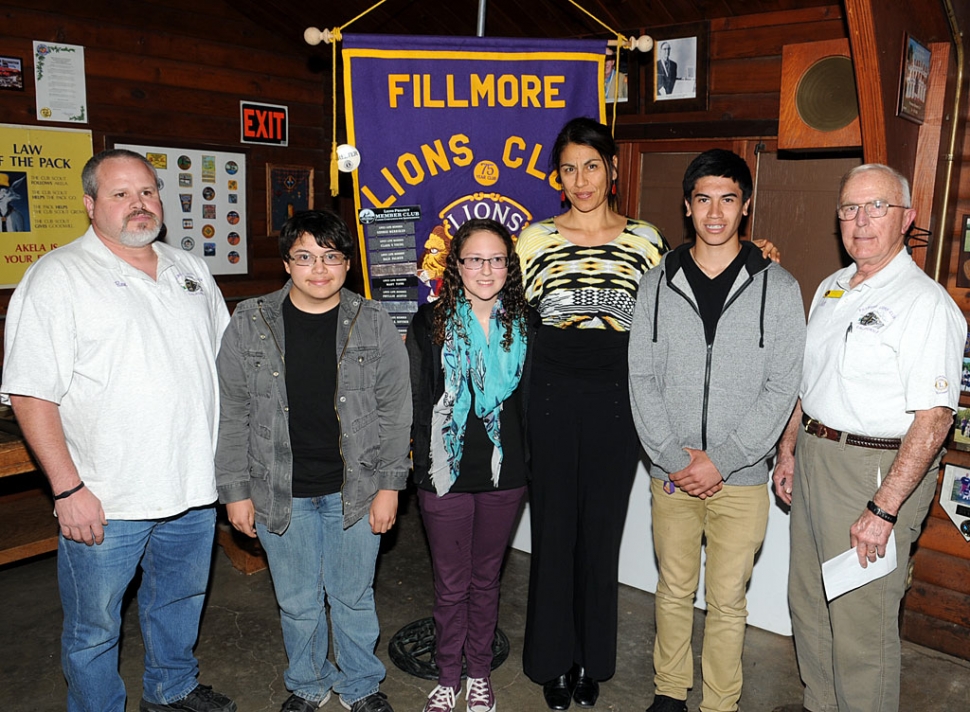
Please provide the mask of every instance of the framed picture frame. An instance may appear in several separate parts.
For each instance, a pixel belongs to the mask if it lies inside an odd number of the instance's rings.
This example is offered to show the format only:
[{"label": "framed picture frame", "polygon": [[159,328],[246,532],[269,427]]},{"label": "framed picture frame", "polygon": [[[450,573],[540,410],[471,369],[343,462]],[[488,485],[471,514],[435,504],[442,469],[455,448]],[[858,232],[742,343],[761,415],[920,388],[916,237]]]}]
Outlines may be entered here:
[{"label": "framed picture frame", "polygon": [[919,41],[906,32],[904,39],[900,76],[900,81],[897,112],[898,116],[918,124],[922,124],[924,120],[931,59],[931,51]]},{"label": "framed picture frame", "polygon": [[312,209],[314,205],[314,194],[313,190],[314,170],[312,166],[284,165],[266,163],[267,205],[267,230],[270,235],[278,235],[282,224],[295,213]]},{"label": "framed picture frame", "polygon": [[7,56],[0,56],[0,90],[15,91],[24,91],[23,64],[22,58]]},{"label": "framed picture frame", "polygon": [[[608,116],[612,114],[615,96],[616,109],[618,114],[636,114],[639,108],[640,78],[638,52],[616,47],[607,47],[607,57],[604,64],[604,97]],[[634,37],[638,35],[638,31],[627,31],[622,34]]]},{"label": "framed picture frame", "polygon": [[970,451],[970,408],[966,407],[961,403],[956,411],[954,428],[951,440],[951,444],[958,449],[968,451]]},{"label": "framed picture frame", "polygon": [[706,111],[708,106],[709,52],[709,23],[705,21],[658,28],[650,32],[654,42],[652,57],[642,59],[644,65],[642,71],[646,73],[646,79],[643,83],[648,92],[641,103],[641,112],[646,113],[660,113],[698,111]]}]

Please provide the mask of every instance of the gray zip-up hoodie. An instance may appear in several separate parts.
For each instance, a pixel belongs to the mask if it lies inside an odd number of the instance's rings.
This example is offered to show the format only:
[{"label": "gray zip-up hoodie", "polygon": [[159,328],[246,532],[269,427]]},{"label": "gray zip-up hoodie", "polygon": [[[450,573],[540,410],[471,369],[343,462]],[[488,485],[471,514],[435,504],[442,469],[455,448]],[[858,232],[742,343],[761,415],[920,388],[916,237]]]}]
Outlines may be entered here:
[{"label": "gray zip-up hoodie", "polygon": [[[217,360],[221,399],[220,428],[215,463],[219,502],[227,503],[252,498],[257,520],[273,533],[282,534],[289,525],[292,508],[292,459],[288,419],[289,410],[285,382],[285,349],[282,304],[292,287],[290,281],[280,291],[239,303],[226,330]],[[341,490],[345,529],[366,516],[378,489],[404,490],[411,465],[409,455],[412,411],[408,359],[405,347],[387,312],[376,302],[342,288],[336,337],[337,381],[334,406],[340,427],[340,448],[344,463],[344,482]]]},{"label": "gray zip-up hoodie", "polygon": [[708,347],[696,300],[681,266],[682,253],[691,246],[686,244],[665,255],[661,264],[647,273],[640,284],[629,345],[630,389],[633,414],[640,440],[651,461],[651,476],[664,480],[690,463],[685,447],[705,451],[728,485],[759,485],[767,482],[768,471],[766,462],[791,414],[799,388],[805,337],[805,317],[798,283],[788,272],[762,256],[759,250],[744,246],[748,256],[725,301],[712,344]]}]

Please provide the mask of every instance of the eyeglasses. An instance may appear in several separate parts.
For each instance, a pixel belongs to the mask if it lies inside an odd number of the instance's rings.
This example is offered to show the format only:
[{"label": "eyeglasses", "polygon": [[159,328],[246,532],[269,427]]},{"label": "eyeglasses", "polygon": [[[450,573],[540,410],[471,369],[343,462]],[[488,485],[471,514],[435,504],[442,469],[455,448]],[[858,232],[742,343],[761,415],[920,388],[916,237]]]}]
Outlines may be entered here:
[{"label": "eyeglasses", "polygon": [[336,251],[328,251],[321,255],[317,255],[307,252],[300,252],[288,255],[288,260],[297,266],[304,267],[312,267],[318,259],[322,261],[325,266],[338,266],[343,264],[347,258],[343,253]]},{"label": "eyeglasses", "polygon": [[895,205],[882,200],[877,200],[859,204],[848,204],[839,206],[837,210],[838,218],[842,221],[848,221],[855,220],[858,214],[860,208],[864,208],[866,215],[870,218],[880,218],[885,216],[888,212],[889,208],[902,208],[906,209],[910,206]]},{"label": "eyeglasses", "polygon": [[500,255],[489,258],[485,258],[476,256],[463,258],[458,258],[458,262],[462,264],[465,268],[473,271],[482,269],[486,261],[493,270],[502,270],[507,268],[509,259],[508,256]]}]

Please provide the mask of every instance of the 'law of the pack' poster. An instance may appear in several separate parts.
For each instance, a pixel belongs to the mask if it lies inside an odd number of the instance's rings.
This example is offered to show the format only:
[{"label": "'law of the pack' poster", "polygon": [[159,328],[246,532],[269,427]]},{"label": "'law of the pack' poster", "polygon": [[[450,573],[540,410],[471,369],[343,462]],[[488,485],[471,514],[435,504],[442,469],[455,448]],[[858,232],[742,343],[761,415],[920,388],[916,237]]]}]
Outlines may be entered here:
[{"label": "'law of the pack' poster", "polygon": [[92,154],[92,133],[86,130],[39,128],[20,125],[0,124],[0,286],[12,287],[17,285],[28,267],[50,251],[79,237],[87,230],[89,223],[84,205],[81,178],[82,169]]}]

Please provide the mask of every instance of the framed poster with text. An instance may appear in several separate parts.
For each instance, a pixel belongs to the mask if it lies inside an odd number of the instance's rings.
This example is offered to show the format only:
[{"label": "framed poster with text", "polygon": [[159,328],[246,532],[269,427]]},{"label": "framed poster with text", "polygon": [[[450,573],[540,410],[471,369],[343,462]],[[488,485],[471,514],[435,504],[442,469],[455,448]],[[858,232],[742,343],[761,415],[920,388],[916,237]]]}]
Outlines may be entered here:
[{"label": "framed poster with text", "polygon": [[92,155],[92,136],[89,130],[53,128],[0,124],[0,287],[15,287],[28,267],[46,253],[81,236],[87,230],[89,223],[83,200],[81,173],[84,165]]}]

